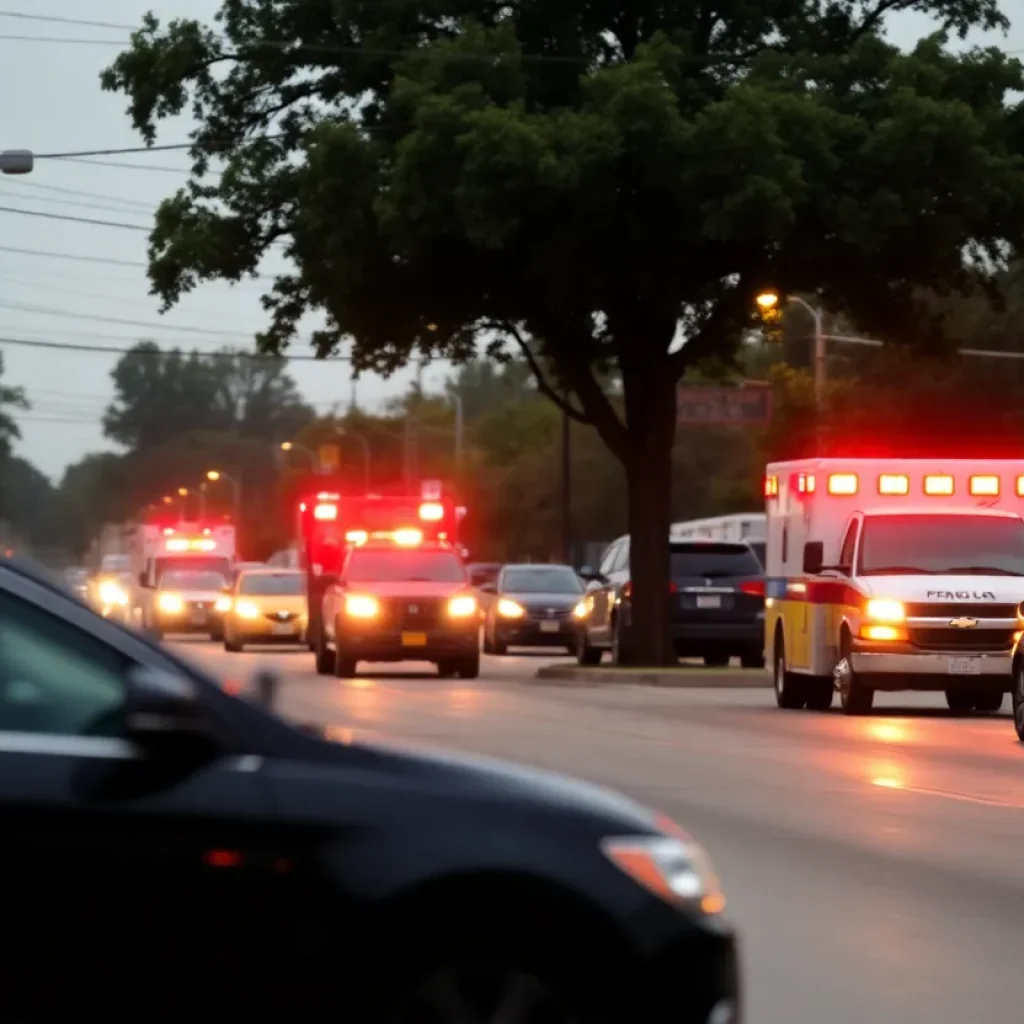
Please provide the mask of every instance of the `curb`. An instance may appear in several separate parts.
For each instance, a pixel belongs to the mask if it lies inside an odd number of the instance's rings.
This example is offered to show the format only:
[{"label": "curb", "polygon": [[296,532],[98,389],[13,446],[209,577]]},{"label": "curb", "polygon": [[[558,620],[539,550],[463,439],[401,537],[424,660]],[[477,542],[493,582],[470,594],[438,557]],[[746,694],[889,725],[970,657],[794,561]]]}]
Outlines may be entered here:
[{"label": "curb", "polygon": [[647,669],[587,668],[554,664],[539,668],[531,681],[556,686],[635,685],[687,689],[766,689],[772,686],[771,676],[763,670],[751,669]]}]

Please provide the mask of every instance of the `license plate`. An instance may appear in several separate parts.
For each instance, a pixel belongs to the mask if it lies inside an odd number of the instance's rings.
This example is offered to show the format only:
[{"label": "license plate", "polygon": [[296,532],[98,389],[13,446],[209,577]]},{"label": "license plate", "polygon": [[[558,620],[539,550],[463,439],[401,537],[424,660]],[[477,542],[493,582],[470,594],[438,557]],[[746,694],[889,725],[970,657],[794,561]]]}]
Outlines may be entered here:
[{"label": "license plate", "polygon": [[407,632],[402,634],[401,640],[403,647],[425,647],[427,643],[427,634],[420,632]]},{"label": "license plate", "polygon": [[293,635],[295,632],[295,624],[290,623],[273,624],[272,633],[275,635]]},{"label": "license plate", "polygon": [[560,623],[556,621],[542,621],[540,624],[540,631],[543,633],[558,633],[560,629]]},{"label": "license plate", "polygon": [[948,673],[952,675],[981,675],[982,662],[980,658],[958,657],[950,657],[948,660]]},{"label": "license plate", "polygon": [[700,609],[707,609],[720,608],[722,604],[720,595],[699,595],[696,599],[696,607]]}]

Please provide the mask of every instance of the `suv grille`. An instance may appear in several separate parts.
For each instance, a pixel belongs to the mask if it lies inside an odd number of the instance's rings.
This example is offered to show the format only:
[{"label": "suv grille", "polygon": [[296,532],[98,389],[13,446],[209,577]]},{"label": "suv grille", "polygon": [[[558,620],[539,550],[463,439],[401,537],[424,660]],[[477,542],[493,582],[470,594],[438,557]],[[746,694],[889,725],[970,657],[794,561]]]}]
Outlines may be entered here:
[{"label": "suv grille", "polygon": [[1018,605],[1014,604],[992,603],[906,603],[905,610],[907,617],[957,618],[963,616],[978,618],[1015,618]]},{"label": "suv grille", "polygon": [[381,600],[381,623],[391,628],[414,631],[435,628],[441,621],[448,600],[434,597],[415,598],[389,598]]}]

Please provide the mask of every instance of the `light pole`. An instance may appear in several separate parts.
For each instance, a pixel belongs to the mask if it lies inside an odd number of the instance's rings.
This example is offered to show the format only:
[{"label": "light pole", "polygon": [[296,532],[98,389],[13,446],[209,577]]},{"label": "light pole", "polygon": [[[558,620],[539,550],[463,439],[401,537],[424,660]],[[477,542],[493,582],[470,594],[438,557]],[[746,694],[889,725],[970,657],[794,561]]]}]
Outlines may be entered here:
[{"label": "light pole", "polygon": [[451,395],[455,410],[455,449],[454,456],[456,472],[460,470],[462,459],[464,427],[464,410],[462,398],[459,394],[455,393]]},{"label": "light pole", "polygon": [[[823,311],[813,306],[799,295],[789,295],[786,299],[787,303],[798,305],[810,314],[814,323],[813,354],[815,404],[820,413],[823,404],[827,369],[826,336],[824,332],[824,316]],[[770,310],[778,307],[779,297],[776,292],[765,292],[757,296],[757,303],[764,310]]]},{"label": "light pole", "polygon": [[22,175],[31,173],[34,167],[34,156],[32,152],[27,150],[5,150],[0,152],[0,173],[12,175]]},{"label": "light pole", "polygon": [[235,528],[238,529],[240,523],[241,501],[241,489],[239,483],[234,477],[216,469],[213,469],[206,472],[206,477],[209,482],[215,483],[223,480],[231,485],[233,492],[233,516]]},{"label": "light pole", "polygon": [[309,457],[312,469],[315,471],[319,465],[319,459],[315,452],[308,447],[298,443],[290,441],[284,441],[279,446],[280,451],[286,453],[290,453],[294,451],[302,453]]}]

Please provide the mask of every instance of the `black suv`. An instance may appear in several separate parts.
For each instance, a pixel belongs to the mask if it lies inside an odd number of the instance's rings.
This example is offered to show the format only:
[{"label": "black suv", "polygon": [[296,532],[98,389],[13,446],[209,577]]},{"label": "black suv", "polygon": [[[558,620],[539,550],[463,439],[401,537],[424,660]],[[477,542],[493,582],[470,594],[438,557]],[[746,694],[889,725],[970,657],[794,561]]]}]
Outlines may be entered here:
[{"label": "black suv", "polygon": [[621,796],[553,775],[490,762],[326,740],[290,726],[258,706],[227,694],[214,680],[155,644],[100,616],[36,571],[0,560],[0,881],[7,942],[0,971],[0,1019],[26,1022],[145,1018],[158,1021],[224,1018],[402,1024],[479,1020],[697,1023],[740,1020],[735,944],[715,877],[699,847],[669,822]]},{"label": "black suv", "polygon": [[[693,540],[669,542],[671,589],[671,628],[676,657],[701,657],[707,666],[724,666],[735,656],[746,669],[764,667],[764,569],[748,543]],[[578,637],[577,658],[582,665],[597,665],[604,651],[611,651],[613,662],[628,663],[631,626],[629,536],[618,539],[605,552],[598,572],[585,567],[580,574],[590,582],[584,605],[585,615]]]}]

